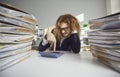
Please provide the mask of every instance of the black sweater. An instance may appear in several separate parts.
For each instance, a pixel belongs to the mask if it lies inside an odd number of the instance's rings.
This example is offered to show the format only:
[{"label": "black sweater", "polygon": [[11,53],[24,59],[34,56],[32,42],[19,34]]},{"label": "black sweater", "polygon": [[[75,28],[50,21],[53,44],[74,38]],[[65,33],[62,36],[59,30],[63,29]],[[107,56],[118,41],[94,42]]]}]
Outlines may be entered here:
[{"label": "black sweater", "polygon": [[[61,44],[60,43],[58,40],[56,43],[56,50],[59,51],[73,51],[75,53],[79,53],[80,51],[81,45],[79,37],[77,33],[73,33],[75,34],[72,34],[67,38],[63,40]],[[43,51],[50,47],[50,44],[49,43],[43,46],[42,43],[44,41],[41,41],[38,48],[39,51]],[[53,50],[52,48],[51,50]]]}]

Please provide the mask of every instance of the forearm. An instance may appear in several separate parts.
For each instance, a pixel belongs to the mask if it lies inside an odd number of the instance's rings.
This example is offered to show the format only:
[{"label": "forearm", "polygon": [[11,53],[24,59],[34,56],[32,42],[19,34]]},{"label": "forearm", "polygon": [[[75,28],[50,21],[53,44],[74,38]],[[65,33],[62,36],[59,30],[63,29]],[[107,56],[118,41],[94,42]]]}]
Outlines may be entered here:
[{"label": "forearm", "polygon": [[46,40],[45,42],[44,38],[40,43],[38,49],[40,51],[44,51],[51,46],[50,45]]}]

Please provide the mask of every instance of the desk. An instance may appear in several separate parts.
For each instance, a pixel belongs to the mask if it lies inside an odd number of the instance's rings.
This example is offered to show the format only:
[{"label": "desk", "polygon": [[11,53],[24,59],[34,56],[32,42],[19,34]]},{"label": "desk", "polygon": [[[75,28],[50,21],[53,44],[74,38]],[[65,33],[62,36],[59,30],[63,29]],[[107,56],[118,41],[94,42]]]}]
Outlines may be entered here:
[{"label": "desk", "polygon": [[4,71],[0,72],[0,77],[120,77],[120,74],[117,72],[111,69],[103,64],[99,62],[94,58],[92,57],[91,53],[86,51],[85,53],[85,51],[83,52],[79,53],[81,54],[66,53],[60,57],[56,59],[54,58],[46,58],[42,57],[36,52],[31,52],[33,53],[31,57],[30,58],[25,60],[18,64]]}]

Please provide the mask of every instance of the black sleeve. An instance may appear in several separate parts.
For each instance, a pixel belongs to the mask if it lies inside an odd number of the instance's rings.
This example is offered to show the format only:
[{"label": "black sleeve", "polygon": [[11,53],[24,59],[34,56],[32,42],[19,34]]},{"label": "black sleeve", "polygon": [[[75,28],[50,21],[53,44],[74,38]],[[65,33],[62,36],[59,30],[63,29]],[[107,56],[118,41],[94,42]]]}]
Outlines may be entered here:
[{"label": "black sleeve", "polygon": [[49,43],[44,46],[42,44],[43,40],[42,40],[39,45],[38,50],[40,51],[44,51],[51,46],[50,45]]},{"label": "black sleeve", "polygon": [[77,33],[75,33],[71,35],[71,48],[74,53],[79,53],[81,48],[81,44],[80,39]]}]

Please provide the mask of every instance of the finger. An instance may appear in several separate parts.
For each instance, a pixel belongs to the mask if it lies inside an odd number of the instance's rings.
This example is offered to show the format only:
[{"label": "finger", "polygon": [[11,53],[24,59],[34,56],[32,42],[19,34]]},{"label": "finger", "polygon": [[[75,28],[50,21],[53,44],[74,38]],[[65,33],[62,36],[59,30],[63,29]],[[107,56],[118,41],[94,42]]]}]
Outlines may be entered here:
[{"label": "finger", "polygon": [[54,42],[54,47],[53,48],[55,49],[53,49],[55,53],[56,49],[56,42]]},{"label": "finger", "polygon": [[46,33],[51,33],[51,29],[49,28],[48,27],[48,32]]},{"label": "finger", "polygon": [[50,42],[50,47],[52,48],[54,44],[53,42]]}]

